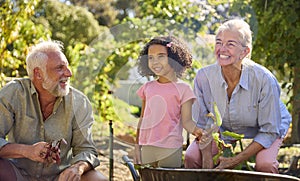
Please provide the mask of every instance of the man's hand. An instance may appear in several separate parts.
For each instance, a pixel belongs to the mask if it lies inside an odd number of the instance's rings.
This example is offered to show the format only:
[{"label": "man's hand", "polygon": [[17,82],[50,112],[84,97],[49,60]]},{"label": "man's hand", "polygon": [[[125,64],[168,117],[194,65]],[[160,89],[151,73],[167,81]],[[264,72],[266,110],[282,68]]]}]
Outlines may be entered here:
[{"label": "man's hand", "polygon": [[46,142],[39,142],[27,147],[28,148],[24,150],[24,157],[25,157],[31,160],[39,162],[45,163],[46,161],[45,157],[48,150],[47,145],[49,144]]},{"label": "man's hand", "polygon": [[90,170],[91,168],[91,167],[88,163],[83,161],[80,161],[76,163],[63,171],[60,175],[58,179],[58,181],[80,181],[81,177],[84,173],[86,171]]},{"label": "man's hand", "polygon": [[19,144],[13,143],[6,144],[5,146],[1,148],[0,157],[5,158],[27,158],[33,161],[39,162],[46,163],[46,159],[45,159],[48,149],[49,148],[47,148],[49,144],[46,142],[38,142],[32,145]]},{"label": "man's hand", "polygon": [[19,144],[13,143],[9,143],[2,147],[0,151],[0,157],[5,158],[27,158],[33,161],[50,164],[55,163],[59,164],[60,162],[60,147],[61,143],[67,144],[65,143],[67,142],[63,139],[57,141],[53,141],[49,143],[45,142],[38,142],[32,145]]},{"label": "man's hand", "polygon": [[72,165],[72,166],[64,170],[60,175],[58,181],[80,181],[81,175],[83,174],[83,170],[80,170],[78,166]]}]

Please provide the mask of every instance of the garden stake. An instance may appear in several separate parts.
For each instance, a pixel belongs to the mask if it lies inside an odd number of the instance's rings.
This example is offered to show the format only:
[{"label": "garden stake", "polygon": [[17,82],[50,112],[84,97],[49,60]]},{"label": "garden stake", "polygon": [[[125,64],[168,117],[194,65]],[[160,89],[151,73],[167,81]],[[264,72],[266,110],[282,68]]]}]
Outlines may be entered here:
[{"label": "garden stake", "polygon": [[113,179],[113,131],[112,124],[112,120],[109,120],[109,128],[110,132],[109,147],[110,151],[109,158],[110,165],[109,170],[109,180],[112,181]]}]

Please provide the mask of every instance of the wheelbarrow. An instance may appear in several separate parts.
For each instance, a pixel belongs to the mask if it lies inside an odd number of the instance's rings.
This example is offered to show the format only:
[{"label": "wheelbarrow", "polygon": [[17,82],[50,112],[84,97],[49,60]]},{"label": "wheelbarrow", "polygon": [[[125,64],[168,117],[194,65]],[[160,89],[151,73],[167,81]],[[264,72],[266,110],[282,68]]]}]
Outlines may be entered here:
[{"label": "wheelbarrow", "polygon": [[251,180],[260,181],[300,181],[300,179],[296,177],[288,175],[280,174],[275,174],[253,171],[236,170],[228,169],[196,169],[174,168],[139,168],[137,171],[134,166],[134,165],[125,154],[122,158],[125,163],[130,170],[134,181],[140,181],[138,180],[147,181],[184,181],[182,180],[191,181],[247,181]]}]

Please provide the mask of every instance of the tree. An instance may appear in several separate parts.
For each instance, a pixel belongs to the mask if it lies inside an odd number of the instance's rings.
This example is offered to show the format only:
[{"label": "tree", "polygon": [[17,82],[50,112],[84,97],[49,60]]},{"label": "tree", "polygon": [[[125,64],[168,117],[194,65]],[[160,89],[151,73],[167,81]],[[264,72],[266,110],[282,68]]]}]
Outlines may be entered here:
[{"label": "tree", "polygon": [[33,23],[35,8],[39,2],[39,0],[31,0],[29,1],[0,1],[1,6],[0,9],[1,14],[0,23],[0,33],[1,31],[0,40],[0,78],[1,88],[6,82],[6,77],[21,77],[26,75],[25,59],[29,48],[32,44],[36,43],[41,39],[47,39],[50,37],[51,33],[41,25],[37,25]]},{"label": "tree", "polygon": [[[154,36],[165,35],[174,35],[179,37],[189,44],[190,48],[193,52],[195,59],[201,58],[201,62],[211,57],[207,56],[211,51],[210,47],[205,46],[205,42],[202,40],[200,47],[196,40],[208,30],[206,25],[210,17],[216,16],[216,13],[213,8],[207,4],[201,4],[193,3],[188,0],[167,0],[163,1],[151,0],[145,1],[139,0],[137,1],[138,7],[135,17],[128,17],[119,25],[113,27],[112,32],[117,40],[129,43],[128,45],[122,47],[120,51],[116,51],[117,57],[123,57],[123,64],[126,64],[128,60],[136,60],[139,52],[141,49],[142,45]],[[121,33],[120,29],[125,30]],[[191,80],[194,77],[190,77]]]},{"label": "tree", "polygon": [[105,28],[99,25],[97,21],[94,17],[93,14],[83,7],[78,6],[68,5],[57,0],[53,1],[54,0],[42,0],[36,14],[37,17],[36,22],[37,24],[41,24],[52,32],[52,36],[51,38],[55,40],[59,40],[63,42],[65,47],[70,47],[68,46],[74,47],[78,43],[86,44],[87,45],[93,41],[98,36],[99,32],[103,31]]},{"label": "tree", "polygon": [[222,1],[210,0],[209,2],[213,4],[216,7],[222,6],[227,8],[226,12],[222,13],[223,17],[228,18],[235,16],[244,18],[250,25],[253,32],[253,46],[252,59],[270,69],[282,84],[282,87],[288,95],[292,94],[291,100],[286,100],[289,109],[292,113],[293,122],[292,123],[292,130],[291,143],[299,143],[300,139],[300,125],[299,121],[300,117],[300,77],[297,73],[300,69],[300,62],[299,64],[300,54],[299,50],[300,24],[299,17],[300,3],[295,0],[288,0],[284,1],[276,0],[270,1],[266,0],[262,1],[258,0],[246,0],[242,1],[238,0]]},{"label": "tree", "polygon": [[114,7],[114,0],[71,0],[67,1],[64,2],[68,2],[72,2],[70,3],[76,6],[80,6],[85,8],[94,15],[95,19],[98,21],[99,25],[111,27],[116,21],[117,16],[118,12]]},{"label": "tree", "polygon": [[266,0],[262,1],[258,0],[252,0],[251,4],[255,10],[258,23],[258,32],[253,51],[253,55],[254,59],[259,60],[266,65],[269,69],[274,70],[274,73],[284,82],[281,88],[285,88],[289,91],[292,91],[292,96],[290,102],[292,105],[292,116],[293,120],[292,125],[292,143],[300,143],[300,73],[299,75],[300,68],[300,43],[300,3],[296,0],[287,0],[283,1],[279,0],[274,0],[270,1]]},{"label": "tree", "polygon": [[127,18],[131,16],[133,17],[137,15],[139,10],[138,9],[137,1],[133,0],[116,0],[114,4],[113,4],[116,9],[118,12],[117,18],[119,21],[117,22],[121,22],[126,18]]},{"label": "tree", "polygon": [[93,14],[89,12],[86,8],[63,3],[59,1],[51,1],[45,0],[40,4],[39,9],[36,15],[38,17],[36,22],[42,24],[52,31],[52,39],[59,40],[64,43],[65,53],[70,63],[73,74],[71,80],[74,87],[84,92],[90,99],[93,105],[97,121],[101,120],[103,121],[111,119],[118,121],[117,117],[111,105],[110,91],[108,70],[113,62],[106,61],[106,59],[114,45],[114,40],[108,38],[104,40],[97,41],[102,36],[111,37],[109,30],[105,27],[99,25]]}]

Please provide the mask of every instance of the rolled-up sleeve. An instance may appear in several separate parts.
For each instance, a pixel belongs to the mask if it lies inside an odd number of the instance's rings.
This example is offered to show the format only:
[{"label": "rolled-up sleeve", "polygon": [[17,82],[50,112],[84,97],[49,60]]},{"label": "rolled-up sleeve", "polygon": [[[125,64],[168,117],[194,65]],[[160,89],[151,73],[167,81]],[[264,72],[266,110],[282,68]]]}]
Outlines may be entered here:
[{"label": "rolled-up sleeve", "polygon": [[[210,100],[204,100],[207,99],[212,99],[212,98],[209,86],[208,80],[203,70],[200,69],[198,72],[194,81],[194,93],[196,97],[196,99],[194,102],[192,109],[192,113],[193,119],[197,122],[197,126],[201,128],[205,129],[207,123],[206,116],[212,110],[207,110],[212,106],[208,106],[205,102],[213,102]],[[205,92],[205,97],[204,95]]]},{"label": "rolled-up sleeve", "polygon": [[7,144],[8,144],[8,141],[5,139],[8,132],[13,124],[13,120],[9,118],[11,117],[10,116],[6,116],[10,114],[3,104],[3,101],[1,97],[0,107],[0,115],[1,119],[0,124],[0,149]]},{"label": "rolled-up sleeve", "polygon": [[[12,84],[7,84],[4,90],[4,87],[1,92],[0,90],[0,120],[1,118],[0,125],[0,150],[4,145],[8,144],[8,141],[6,140],[6,136],[11,129],[14,123],[13,114],[13,110],[12,106],[16,100],[16,99],[12,97],[17,97],[18,95],[15,90],[16,86]],[[10,101],[10,102],[8,101],[9,99]]]},{"label": "rolled-up sleeve", "polygon": [[254,141],[260,143],[263,147],[268,148],[272,145],[272,144],[279,136],[279,132],[281,120],[280,105],[280,90],[276,81],[271,77],[265,74],[263,78],[263,85],[260,96],[258,109],[258,121],[259,127],[258,134],[254,137]]},{"label": "rolled-up sleeve", "polygon": [[292,118],[286,107],[282,101],[280,101],[281,119],[280,133],[280,137],[283,138],[285,137],[292,121]]}]

